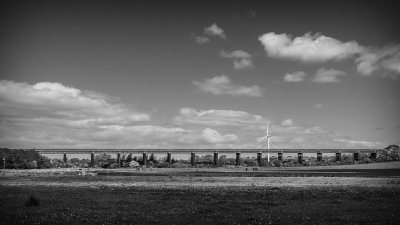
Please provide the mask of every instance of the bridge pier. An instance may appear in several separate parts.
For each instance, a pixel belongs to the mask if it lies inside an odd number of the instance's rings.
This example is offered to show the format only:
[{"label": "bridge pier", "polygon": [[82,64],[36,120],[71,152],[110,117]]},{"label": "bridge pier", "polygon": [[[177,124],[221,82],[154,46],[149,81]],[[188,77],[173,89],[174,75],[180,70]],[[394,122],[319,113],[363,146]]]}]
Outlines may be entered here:
[{"label": "bridge pier", "polygon": [[147,164],[147,155],[144,151],[143,154],[142,161],[144,166],[148,165]]},{"label": "bridge pier", "polygon": [[92,152],[91,155],[91,167],[94,167],[95,162],[93,161],[95,161],[94,158],[95,160],[94,156],[94,152]]},{"label": "bridge pier", "polygon": [[339,161],[340,163],[341,159],[341,152],[337,152],[336,155],[336,160],[334,161]]},{"label": "bridge pier", "polygon": [[300,152],[298,154],[298,163],[303,163],[303,154],[304,153]]},{"label": "bridge pier", "polygon": [[354,152],[353,155],[353,161],[356,161],[354,162],[359,161],[359,154],[361,153],[357,152]]},{"label": "bridge pier", "polygon": [[171,164],[172,159],[171,156],[171,152],[168,152],[167,155],[167,160],[168,164]]},{"label": "bridge pier", "polygon": [[191,152],[191,166],[195,166],[195,153],[193,152]]},{"label": "bridge pier", "polygon": [[67,163],[67,157],[65,151],[63,154],[63,162],[66,163]]},{"label": "bridge pier", "polygon": [[370,155],[370,157],[369,157],[371,160],[375,160],[377,157],[377,153],[375,152],[371,152]]},{"label": "bridge pier", "polygon": [[121,167],[121,154],[119,151],[117,154],[117,161],[118,167]]},{"label": "bridge pier", "polygon": [[279,161],[283,161],[283,154],[284,153],[280,152],[278,154],[278,159]]},{"label": "bridge pier", "polygon": [[257,162],[259,166],[261,163],[262,158],[262,154],[263,153],[259,152],[257,154]]},{"label": "bridge pier", "polygon": [[218,166],[218,152],[214,152],[214,166]]},{"label": "bridge pier", "polygon": [[240,166],[238,165],[242,164],[240,162],[240,152],[237,152],[236,155],[236,165]]},{"label": "bridge pier", "polygon": [[322,161],[322,153],[321,152],[317,152],[317,161]]}]

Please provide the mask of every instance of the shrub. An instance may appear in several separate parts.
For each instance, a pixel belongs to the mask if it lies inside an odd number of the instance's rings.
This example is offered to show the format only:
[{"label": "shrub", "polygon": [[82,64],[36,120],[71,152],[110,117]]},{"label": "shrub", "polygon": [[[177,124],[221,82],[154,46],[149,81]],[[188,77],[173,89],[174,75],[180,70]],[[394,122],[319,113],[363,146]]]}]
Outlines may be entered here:
[{"label": "shrub", "polygon": [[361,159],[359,163],[372,163],[373,161],[371,159],[367,158],[362,158],[364,159]]},{"label": "shrub", "polygon": [[37,163],[34,159],[33,161],[29,162],[26,163],[25,166],[26,169],[37,169]]},{"label": "shrub", "polygon": [[221,155],[218,161],[219,164],[223,164],[222,165],[227,163],[228,161],[227,160],[227,156],[225,155]]},{"label": "shrub", "polygon": [[273,165],[276,167],[281,167],[282,166],[282,162],[279,160],[276,159],[272,161]]},{"label": "shrub", "polygon": [[[30,150],[17,150],[4,148],[0,148],[0,157],[1,161],[4,157],[6,160],[6,168],[11,169],[22,169],[34,167],[35,168],[47,168],[51,167],[50,161],[51,160],[46,157],[42,156],[37,152],[34,149]],[[37,162],[35,167],[33,162],[33,161]]]},{"label": "shrub", "polygon": [[149,161],[151,162],[147,163],[147,168],[154,168],[154,162],[153,161]]},{"label": "shrub", "polygon": [[287,166],[289,167],[293,167],[295,165],[293,161],[291,160],[287,162]]},{"label": "shrub", "polygon": [[170,165],[169,164],[168,162],[160,162],[154,165],[156,166],[154,167],[159,168],[166,168]]},{"label": "shrub", "polygon": [[130,153],[126,158],[125,162],[126,161],[129,165],[129,161],[130,163],[133,159],[132,156],[132,153]]},{"label": "shrub", "polygon": [[254,159],[246,158],[243,160],[243,164],[246,166],[248,166],[253,167],[258,166],[258,162]]}]

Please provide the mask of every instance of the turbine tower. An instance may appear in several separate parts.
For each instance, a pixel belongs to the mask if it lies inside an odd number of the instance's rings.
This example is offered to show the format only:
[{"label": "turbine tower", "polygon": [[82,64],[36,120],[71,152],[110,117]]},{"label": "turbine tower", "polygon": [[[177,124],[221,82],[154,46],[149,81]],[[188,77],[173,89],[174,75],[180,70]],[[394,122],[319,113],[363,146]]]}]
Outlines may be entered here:
[{"label": "turbine tower", "polygon": [[270,140],[269,140],[271,136],[269,134],[269,121],[267,121],[267,135],[259,139],[259,140],[256,144],[256,145],[260,142],[266,139],[267,139],[267,160],[268,162],[270,161],[269,157],[270,158],[269,150],[270,146]]}]

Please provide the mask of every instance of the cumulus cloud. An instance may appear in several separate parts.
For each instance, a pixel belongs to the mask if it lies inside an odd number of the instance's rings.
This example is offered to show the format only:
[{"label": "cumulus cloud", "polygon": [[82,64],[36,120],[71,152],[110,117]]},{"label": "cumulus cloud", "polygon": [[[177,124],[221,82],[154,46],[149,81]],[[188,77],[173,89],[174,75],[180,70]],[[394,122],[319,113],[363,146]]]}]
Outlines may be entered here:
[{"label": "cumulus cloud", "polygon": [[195,36],[194,38],[196,43],[200,44],[204,44],[209,42],[211,40],[207,37],[199,36]]},{"label": "cumulus cloud", "polygon": [[296,71],[298,72],[290,73],[286,74],[284,77],[284,81],[287,82],[300,82],[304,81],[304,79],[306,76],[305,72],[301,71]]},{"label": "cumulus cloud", "polygon": [[334,69],[329,69],[321,68],[317,70],[315,75],[313,79],[313,82],[322,83],[333,83],[341,81],[338,78],[338,77],[346,75],[347,74],[343,71],[336,70]]},{"label": "cumulus cloud", "polygon": [[286,127],[293,126],[293,121],[291,119],[287,119],[283,121],[282,120],[281,125]]},{"label": "cumulus cloud", "polygon": [[[271,32],[263,35],[258,39],[264,47],[269,57],[274,58],[295,60],[307,63],[320,63],[330,61],[338,61],[351,58],[355,60],[358,72],[363,75],[370,75],[375,74],[394,78],[398,78],[400,74],[400,45],[388,45],[382,48],[370,46],[363,46],[354,41],[343,42],[339,40],[319,34],[306,33],[304,36],[294,37],[285,33],[281,34]],[[337,77],[330,77],[329,82],[338,82]],[[378,70],[383,72],[377,74]],[[286,78],[290,79],[289,74]],[[323,77],[322,82],[325,82]]]},{"label": "cumulus cloud", "polygon": [[233,65],[234,63],[234,69],[240,69],[253,68],[254,66],[252,62],[252,58],[250,54],[242,50],[237,50],[230,52],[226,52],[222,50],[219,55],[224,58],[227,58],[234,59]]},{"label": "cumulus cloud", "polygon": [[360,141],[345,139],[334,139],[334,141],[335,141],[342,144],[345,148],[376,148],[383,145],[383,143],[379,142],[364,141]]},{"label": "cumulus cloud", "polygon": [[189,108],[182,108],[178,116],[174,118],[175,123],[180,124],[194,124],[210,126],[244,126],[262,124],[266,124],[266,119],[259,115],[253,114],[246,112],[242,111],[226,110],[215,110],[215,109],[199,111],[195,109]]},{"label": "cumulus cloud", "polygon": [[35,84],[22,83],[2,80],[0,84],[0,115],[1,119],[0,128],[0,145],[5,147],[18,148],[55,148],[84,147],[93,148],[98,147],[102,148],[111,147],[129,147],[143,145],[150,142],[161,146],[189,133],[182,128],[174,127],[170,128],[144,124],[150,122],[150,115],[146,113],[141,113],[116,98],[100,93],[69,87],[59,83],[43,82]]},{"label": "cumulus cloud", "polygon": [[354,41],[346,42],[342,42],[333,38],[318,34],[313,35],[307,32],[304,36],[292,38],[290,35],[284,33],[282,34],[277,34],[273,32],[269,32],[259,37],[259,40],[264,47],[269,57],[278,58],[298,60],[304,62],[323,62],[331,60],[339,61],[353,56],[364,51],[364,48]]},{"label": "cumulus cloud", "polygon": [[204,33],[211,36],[215,36],[219,37],[223,39],[226,39],[226,37],[224,33],[224,30],[221,28],[215,23],[210,26],[205,28],[204,29]]},{"label": "cumulus cloud", "polygon": [[221,75],[210,79],[204,79],[206,80],[201,82],[199,81],[194,81],[193,84],[198,87],[201,91],[215,95],[223,95],[240,96],[244,96],[259,97],[263,96],[263,90],[259,87],[256,85],[251,86],[247,87],[247,86],[236,85],[232,84],[232,83],[229,77],[225,75]]},{"label": "cumulus cloud", "polygon": [[374,72],[381,70],[385,70],[390,71],[397,75],[400,75],[400,45],[394,46],[395,45],[390,45],[381,49],[373,48],[369,48],[362,54],[356,60],[357,67],[357,71],[363,75],[370,75]]},{"label": "cumulus cloud", "polygon": [[[352,146],[348,143],[340,142],[336,139],[345,139],[346,136],[339,134],[326,130],[321,127],[313,125],[296,123],[291,119],[286,119],[279,123],[275,123],[270,120],[269,133],[271,135],[270,142],[270,148],[290,148],[294,149],[307,148],[348,148]],[[259,138],[266,135],[265,129],[260,129],[255,136],[252,136],[253,140],[253,143],[256,143]],[[253,147],[261,148],[265,147],[265,142],[261,142]],[[374,146],[368,146],[371,147],[377,147],[378,143]],[[350,141],[352,139],[346,138]]]},{"label": "cumulus cloud", "polygon": [[236,135],[232,134],[221,135],[220,133],[215,130],[208,128],[207,128],[202,131],[202,135],[207,142],[217,144],[225,143],[229,143],[234,142],[238,140],[238,138]]},{"label": "cumulus cloud", "polygon": [[59,83],[42,82],[32,85],[25,83],[19,83],[11,81],[3,81],[0,81],[0,105],[5,109],[1,111],[2,116],[13,116],[13,118],[28,118],[44,119],[36,116],[41,116],[45,115],[47,119],[63,121],[67,125],[75,124],[78,126],[112,124],[126,125],[142,121],[147,121],[151,118],[149,114],[137,112],[127,105],[121,103],[118,99],[110,97],[106,95],[90,91],[84,91],[74,88],[65,86]]}]

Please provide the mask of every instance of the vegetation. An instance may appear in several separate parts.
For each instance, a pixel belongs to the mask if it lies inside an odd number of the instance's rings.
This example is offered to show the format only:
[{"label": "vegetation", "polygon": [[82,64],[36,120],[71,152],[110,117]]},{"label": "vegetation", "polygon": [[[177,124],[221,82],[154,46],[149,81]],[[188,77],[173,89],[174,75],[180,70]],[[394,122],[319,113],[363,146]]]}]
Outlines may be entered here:
[{"label": "vegetation", "polygon": [[[398,202],[400,195],[399,189],[364,187],[315,187],[301,188],[267,187],[172,188],[128,187],[98,188],[84,187],[32,186],[28,185],[15,187],[0,186],[0,212],[2,224],[105,224],[323,224],[400,224],[400,206]],[[31,193],[35,193],[35,198],[31,197]]]},{"label": "vegetation", "polygon": [[50,160],[46,157],[42,156],[34,150],[15,150],[4,148],[0,148],[1,169],[2,167],[3,169],[3,159],[5,159],[5,168],[10,169],[33,169],[50,168],[51,164]]},{"label": "vegetation", "polygon": [[[341,165],[359,163],[368,163],[377,162],[396,161],[400,161],[400,147],[397,145],[391,145],[378,153],[376,158],[370,158],[370,154],[361,153],[357,162],[353,161],[353,154],[341,154],[341,161],[336,161],[336,157],[323,157],[320,162],[314,157],[308,158],[304,158],[303,162],[298,162],[297,158],[291,158],[281,161],[271,157],[269,162],[265,157],[259,163],[255,157],[240,158],[239,166],[244,167],[286,167],[309,166],[322,166]],[[0,148],[0,157],[6,159],[6,168],[11,169],[25,169],[48,168],[52,167],[57,168],[79,167],[86,168],[90,166],[90,160],[73,158],[66,163],[62,160],[56,159],[51,160],[39,154],[33,150],[15,150]],[[103,153],[95,156],[95,167],[106,168],[128,167],[133,160],[143,167],[144,162],[142,157],[132,157],[132,154],[125,155],[121,155],[119,166],[116,158],[112,158],[110,154]],[[172,159],[170,164],[164,159],[158,160],[153,153],[146,159],[146,167],[167,168],[187,168],[191,167],[191,159],[185,160],[178,160]],[[196,155],[195,167],[200,168],[208,167],[211,168],[215,167],[213,155],[205,155],[201,156]],[[229,158],[225,155],[221,155],[218,160],[218,167],[237,167],[236,162],[236,158]]]}]

